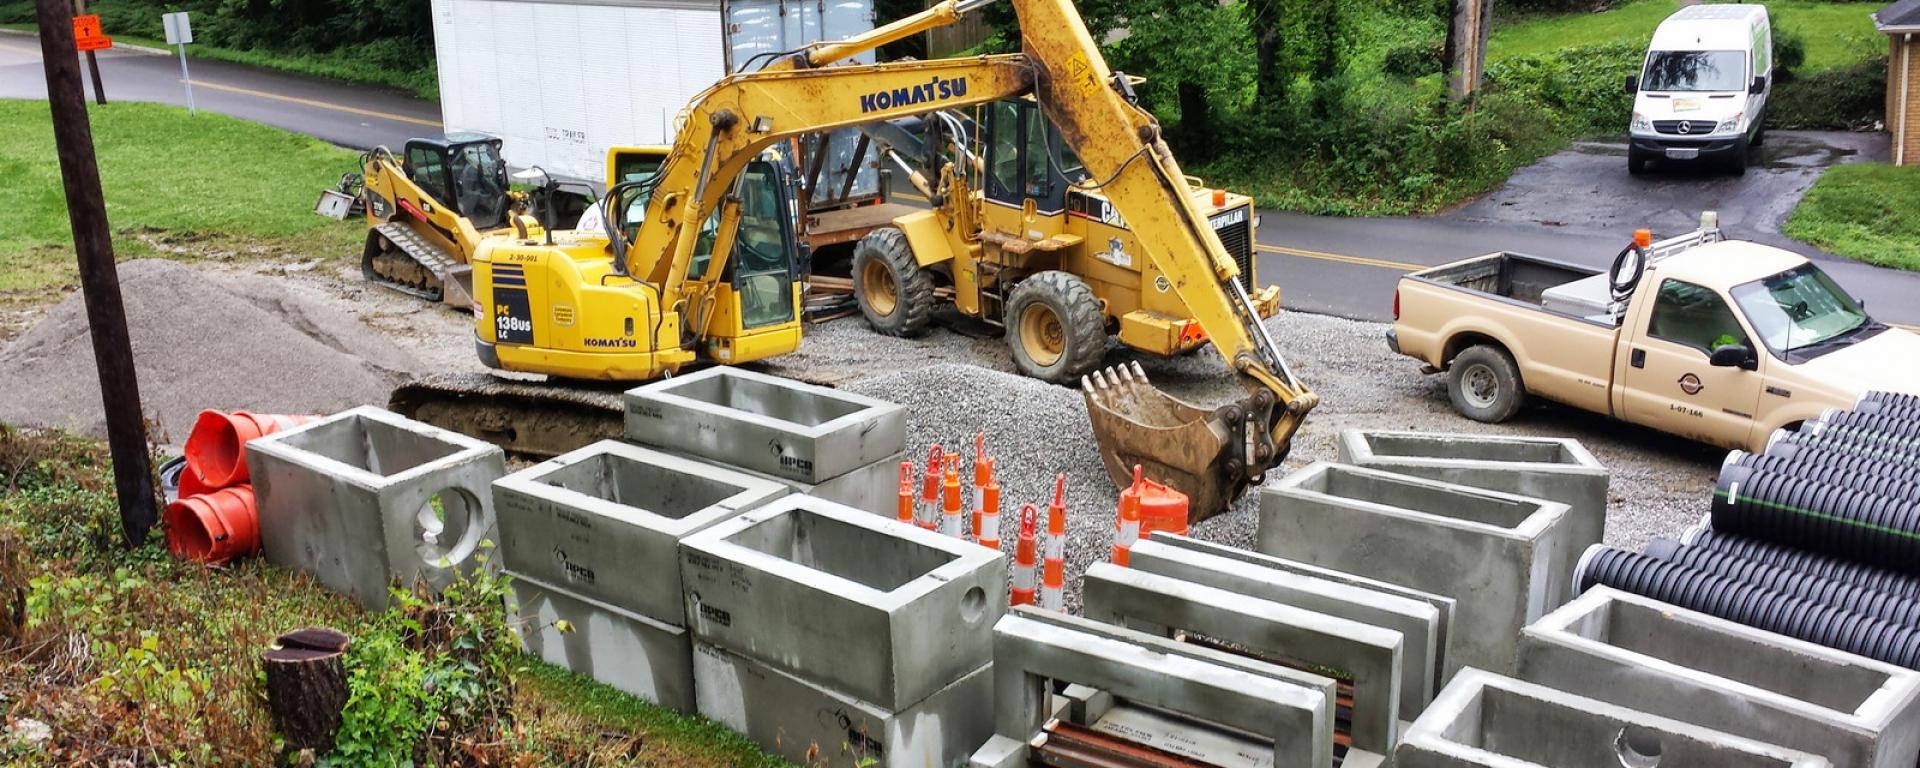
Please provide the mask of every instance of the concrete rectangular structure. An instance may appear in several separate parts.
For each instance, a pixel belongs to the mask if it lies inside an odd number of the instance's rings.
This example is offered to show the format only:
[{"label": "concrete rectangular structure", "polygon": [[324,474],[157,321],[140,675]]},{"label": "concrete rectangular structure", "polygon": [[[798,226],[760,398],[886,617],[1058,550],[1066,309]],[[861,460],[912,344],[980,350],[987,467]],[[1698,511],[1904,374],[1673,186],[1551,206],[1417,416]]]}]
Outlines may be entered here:
[{"label": "concrete rectangular structure", "polygon": [[694,671],[699,713],[747,736],[770,752],[799,764],[862,768],[949,768],[965,764],[970,753],[992,734],[992,667],[977,668],[923,699],[898,711],[886,709],[707,643],[695,643]]},{"label": "concrete rectangular structure", "polygon": [[1353,747],[1386,755],[1398,741],[1398,714],[1401,708],[1402,637],[1400,632],[1179,579],[1105,563],[1096,563],[1086,572],[1083,583],[1083,614],[1088,618],[1169,637],[1176,631],[1190,632],[1246,650],[1255,658],[1284,660],[1304,668],[1337,670],[1354,685],[1350,733]]},{"label": "concrete rectangular structure", "polygon": [[860,510],[892,517],[896,514],[899,468],[900,463],[908,459],[907,453],[903,451],[873,463],[818,483],[807,483],[749,470],[739,470],[753,477],[783,483],[792,493],[830,501]]},{"label": "concrete rectangular structure", "polygon": [[1565,534],[1568,505],[1348,465],[1318,462],[1263,490],[1256,548],[1260,551],[1455,597],[1459,604],[1446,659],[1447,676],[1467,665],[1510,674],[1520,629],[1549,610],[1550,583],[1561,570],[1559,537]]},{"label": "concrete rectangular structure", "polygon": [[1650,768],[1657,765],[1690,768],[1835,768],[1824,758],[1621,707],[1470,668],[1455,677],[1428,711],[1412,726],[1394,755],[1396,768]]},{"label": "concrete rectangular structure", "polygon": [[[517,573],[511,585],[513,596],[508,608],[520,621],[516,629],[528,653],[661,706],[684,713],[696,712],[691,635],[686,629],[571,593]],[[562,633],[554,624],[561,619],[572,625],[571,631]]]},{"label": "concrete rectangular structure", "polygon": [[1588,546],[1604,541],[1610,474],[1578,441],[1572,439],[1499,435],[1440,434],[1406,431],[1345,430],[1337,442],[1338,462],[1568,504],[1569,508],[1559,559],[1561,566],[1550,586],[1549,607],[1557,607],[1573,597],[1571,584],[1573,566]]},{"label": "concrete rectangular structure", "polygon": [[500,550],[506,568],[587,597],[675,625],[685,625],[678,547],[681,538],[788,493],[784,484],[618,441],[607,439],[512,474],[493,483],[501,539]]},{"label": "concrete rectangular structure", "polygon": [[727,366],[716,367],[651,383],[626,392],[626,435],[628,440],[808,484],[819,484],[905,451],[905,411],[901,406],[868,397]]},{"label": "concrete rectangular structure", "polygon": [[1001,553],[881,516],[805,496],[789,496],[683,539],[680,557],[688,621],[697,638],[892,711],[903,710],[992,660],[992,625],[1005,610],[1008,571]]},{"label": "concrete rectangular structure", "polygon": [[490,483],[506,473],[502,449],[483,441],[402,417],[382,409],[365,405],[246,443],[245,451],[256,496],[264,554],[273,563],[311,574],[322,584],[374,611],[387,607],[389,585],[422,582],[437,591],[460,573],[481,566],[475,556],[483,540],[498,542]]},{"label": "concrete rectangular structure", "polygon": [[[1418,717],[1437,690],[1439,641],[1439,610],[1426,602],[1260,564],[1260,560],[1273,558],[1248,552],[1246,558],[1231,558],[1167,543],[1171,536],[1136,543],[1131,551],[1129,567],[1139,572],[1155,574],[1218,589],[1234,595],[1276,603],[1395,632],[1401,636],[1398,718],[1410,721]],[[1086,599],[1088,617],[1102,618],[1093,615],[1091,598]],[[1094,586],[1089,580],[1086,593],[1091,596]]]},{"label": "concrete rectangular structure", "polygon": [[994,735],[971,758],[970,765],[986,768],[1013,768],[1029,765],[1029,741],[1055,710],[1050,681],[1068,681],[1108,692],[1121,699],[1163,709],[1273,740],[1273,765],[1306,768],[1330,768],[1333,757],[1333,680],[1116,626],[1022,606],[1013,609],[994,626]]},{"label": "concrete rectangular structure", "polygon": [[1789,745],[1827,758],[1836,765],[1866,768],[1909,768],[1920,758],[1920,673],[1752,628],[1628,593],[1598,586],[1525,629],[1519,663],[1523,680],[1580,692],[1597,699],[1747,737]]}]

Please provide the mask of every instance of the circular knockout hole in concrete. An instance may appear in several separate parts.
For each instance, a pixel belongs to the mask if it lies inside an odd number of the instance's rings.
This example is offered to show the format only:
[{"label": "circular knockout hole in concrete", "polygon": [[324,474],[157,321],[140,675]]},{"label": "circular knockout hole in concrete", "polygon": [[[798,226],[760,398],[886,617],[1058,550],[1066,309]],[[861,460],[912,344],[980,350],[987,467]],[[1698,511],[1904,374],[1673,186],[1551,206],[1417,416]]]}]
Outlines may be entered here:
[{"label": "circular knockout hole in concrete", "polygon": [[466,490],[450,487],[438,491],[431,495],[415,514],[413,524],[417,552],[423,561],[435,567],[449,567],[465,559],[478,543],[467,540],[478,531],[474,523],[480,509],[477,501]]},{"label": "circular knockout hole in concrete", "polygon": [[964,622],[970,625],[978,623],[985,614],[986,604],[986,594],[981,587],[976,586],[965,592],[962,598],[960,608],[960,615]]},{"label": "circular knockout hole in concrete", "polygon": [[1636,726],[1625,726],[1616,739],[1615,749],[1622,768],[1656,768],[1661,762],[1662,749],[1659,736],[1650,730]]}]

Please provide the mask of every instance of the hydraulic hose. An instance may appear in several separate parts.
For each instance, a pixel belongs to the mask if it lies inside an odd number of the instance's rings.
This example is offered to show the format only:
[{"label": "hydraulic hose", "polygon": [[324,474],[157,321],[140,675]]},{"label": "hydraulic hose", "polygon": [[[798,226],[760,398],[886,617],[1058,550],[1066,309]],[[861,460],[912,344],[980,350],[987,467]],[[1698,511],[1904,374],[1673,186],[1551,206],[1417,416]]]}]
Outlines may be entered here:
[{"label": "hydraulic hose", "polygon": [[1743,559],[1724,553],[1693,547],[1684,547],[1673,539],[1656,538],[1644,549],[1644,555],[1817,603],[1915,629],[1920,629],[1920,601],[1881,592],[1843,581],[1811,576],[1800,572]]},{"label": "hydraulic hose", "polygon": [[1709,550],[1740,559],[1792,570],[1814,577],[1846,582],[1877,591],[1913,599],[1920,599],[1920,579],[1900,572],[1806,551],[1751,538],[1705,528],[1682,538],[1683,549]]},{"label": "hydraulic hose", "polygon": [[1574,577],[1579,591],[1601,584],[1766,631],[1772,632],[1911,669],[1920,669],[1920,631],[1637,553],[1596,544],[1583,555]]},{"label": "hydraulic hose", "polygon": [[1712,527],[1717,530],[1758,538],[1909,573],[1920,573],[1920,503],[1877,496],[1835,485],[1804,480],[1788,474],[1758,471],[1736,465],[1724,466],[1716,485],[1712,507]]},{"label": "hydraulic hose", "polygon": [[1853,442],[1835,433],[1817,435],[1778,429],[1769,439],[1766,454],[1771,455],[1783,455],[1783,446],[1798,446],[1870,457],[1893,463],[1920,465],[1920,452],[1903,451],[1879,445]]},{"label": "hydraulic hose", "polygon": [[1828,462],[1817,463],[1804,457],[1786,458],[1776,456],[1756,455],[1737,450],[1730,453],[1723,468],[1740,467],[1756,471],[1790,475],[1804,480],[1835,485],[1880,496],[1910,501],[1920,501],[1920,465],[1901,465],[1848,454],[1828,454]]}]

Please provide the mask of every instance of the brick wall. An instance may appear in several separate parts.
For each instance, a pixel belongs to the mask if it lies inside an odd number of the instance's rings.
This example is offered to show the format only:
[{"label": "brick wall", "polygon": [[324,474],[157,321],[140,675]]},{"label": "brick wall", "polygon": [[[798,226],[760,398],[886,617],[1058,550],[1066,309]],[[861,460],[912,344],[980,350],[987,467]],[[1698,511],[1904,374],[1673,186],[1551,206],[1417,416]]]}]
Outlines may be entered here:
[{"label": "brick wall", "polygon": [[[1910,41],[1897,34],[1891,36],[1888,92],[1887,99],[1888,130],[1896,142],[1900,141],[1904,129],[1904,152],[1896,145],[1894,155],[1903,165],[1920,166],[1920,34]],[[1904,115],[1900,109],[1903,83],[1906,88],[1905,98],[1906,106]],[[1903,78],[1901,68],[1904,62],[1908,70]]]}]

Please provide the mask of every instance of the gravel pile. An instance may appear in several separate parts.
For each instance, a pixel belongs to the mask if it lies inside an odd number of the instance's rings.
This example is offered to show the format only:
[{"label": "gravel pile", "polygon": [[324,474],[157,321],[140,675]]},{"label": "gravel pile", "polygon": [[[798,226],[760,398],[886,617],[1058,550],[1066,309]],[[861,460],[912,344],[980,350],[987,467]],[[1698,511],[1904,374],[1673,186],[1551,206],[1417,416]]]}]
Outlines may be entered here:
[{"label": "gravel pile", "polygon": [[[384,404],[392,387],[415,371],[414,358],[378,332],[353,317],[289,291],[272,278],[257,276],[217,277],[168,260],[136,260],[118,266],[144,410],[159,427],[160,442],[184,442],[196,414],[204,408],[242,409],[268,413],[331,413],[361,404]],[[105,435],[97,378],[84,302],[77,292],[50,310],[38,324],[0,352],[0,422],[59,427],[88,435]]]}]

